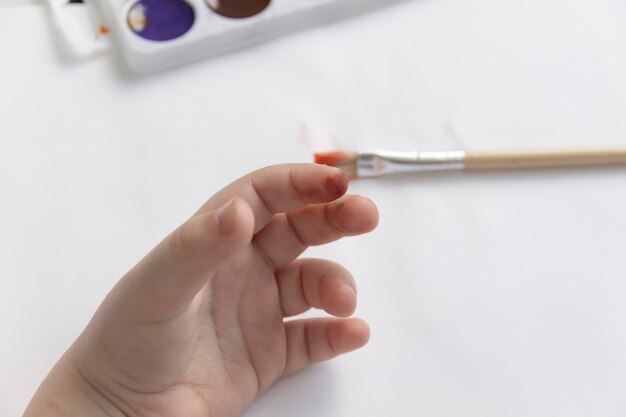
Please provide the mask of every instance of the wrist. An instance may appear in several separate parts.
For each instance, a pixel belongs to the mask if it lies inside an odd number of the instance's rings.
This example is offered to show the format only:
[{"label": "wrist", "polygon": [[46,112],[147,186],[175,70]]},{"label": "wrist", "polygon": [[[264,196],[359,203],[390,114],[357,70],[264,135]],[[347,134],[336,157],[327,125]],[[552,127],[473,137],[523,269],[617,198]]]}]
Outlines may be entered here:
[{"label": "wrist", "polygon": [[120,417],[125,416],[97,390],[91,383],[87,381],[73,365],[65,362],[65,356],[55,366],[41,384],[24,413],[23,417]]}]

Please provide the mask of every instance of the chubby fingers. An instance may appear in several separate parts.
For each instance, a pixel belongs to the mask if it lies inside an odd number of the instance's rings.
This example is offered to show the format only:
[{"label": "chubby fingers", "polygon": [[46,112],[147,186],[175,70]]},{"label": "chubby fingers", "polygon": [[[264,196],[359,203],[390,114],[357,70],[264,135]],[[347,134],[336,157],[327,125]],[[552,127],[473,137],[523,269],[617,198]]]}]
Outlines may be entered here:
[{"label": "chubby fingers", "polygon": [[354,236],[370,232],[377,226],[379,217],[377,208],[370,199],[360,196],[349,195],[331,203],[311,205],[292,212],[277,215],[255,236],[254,240],[264,251],[275,266],[280,267],[289,264],[301,254],[307,247],[324,244],[337,240],[345,236]]},{"label": "chubby fingers", "polygon": [[276,277],[279,290],[281,306],[284,316],[288,317],[303,313],[312,307],[322,309],[332,315],[340,317],[348,317],[353,313],[356,307],[356,284],[350,272],[340,265],[330,261],[318,259],[303,259],[294,262],[277,273]]},{"label": "chubby fingers", "polygon": [[313,164],[305,163],[301,164],[284,164],[267,167],[253,172],[235,181],[217,193],[201,207],[197,214],[213,210],[233,198],[238,197],[244,200],[251,206],[255,220],[255,232],[259,231],[277,213],[293,211],[311,204],[331,202],[341,197],[346,191],[348,187],[348,180],[338,168]]}]

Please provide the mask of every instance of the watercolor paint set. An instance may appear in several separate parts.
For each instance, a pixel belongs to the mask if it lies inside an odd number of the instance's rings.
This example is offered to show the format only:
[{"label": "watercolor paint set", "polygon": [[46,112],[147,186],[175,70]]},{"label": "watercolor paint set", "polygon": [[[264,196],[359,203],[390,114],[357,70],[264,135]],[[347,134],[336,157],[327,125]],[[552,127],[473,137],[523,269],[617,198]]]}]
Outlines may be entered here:
[{"label": "watercolor paint set", "polygon": [[53,8],[60,10],[60,2],[71,3],[84,3],[95,12],[95,19],[99,21],[97,33],[112,38],[113,47],[117,49],[129,67],[136,72],[151,72],[242,48],[290,33],[402,1],[398,0],[47,0]]}]

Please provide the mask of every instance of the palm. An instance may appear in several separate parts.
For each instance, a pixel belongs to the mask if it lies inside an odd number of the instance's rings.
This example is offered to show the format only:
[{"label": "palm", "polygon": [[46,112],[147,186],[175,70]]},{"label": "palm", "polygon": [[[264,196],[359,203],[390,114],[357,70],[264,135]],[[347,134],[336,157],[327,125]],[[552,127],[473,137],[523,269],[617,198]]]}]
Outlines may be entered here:
[{"label": "palm", "polygon": [[191,318],[198,333],[197,347],[188,366],[180,368],[171,380],[188,381],[200,399],[214,409],[224,403],[234,405],[231,410],[225,410],[234,415],[252,401],[256,395],[267,387],[284,373],[286,362],[286,345],[285,328],[279,300],[279,292],[274,271],[264,260],[262,254],[251,246],[245,250],[245,258],[226,265],[216,273],[201,295],[199,314]]},{"label": "palm", "polygon": [[[216,195],[185,225],[162,243],[122,280],[104,303],[85,336],[97,339],[103,348],[99,357],[82,359],[88,375],[99,373],[107,391],[114,391],[121,410],[141,416],[234,416],[240,413],[259,393],[285,374],[360,346],[365,343],[367,332],[362,323],[350,320],[328,319],[284,321],[285,317],[299,314],[311,307],[323,308],[331,314],[344,317],[352,314],[356,300],[352,291],[354,284],[348,272],[336,264],[320,260],[295,260],[308,245],[325,243],[347,234],[358,234],[372,229],[376,223],[376,209],[367,201],[358,197],[345,197],[336,207],[342,211],[332,212],[324,201],[332,201],[346,190],[337,191],[322,181],[325,190],[309,194],[308,201],[291,202],[307,194],[300,191],[280,202],[274,197],[275,177],[268,182],[267,189],[255,184],[252,178],[240,180]],[[236,248],[229,250],[224,240],[210,241],[212,235],[196,232],[214,220],[214,208],[233,197],[242,198],[236,211],[235,232],[229,232]],[[294,167],[290,167],[289,186],[294,188]],[[121,314],[127,325],[114,327],[111,323],[120,321]],[[140,295],[134,288],[143,286],[144,281],[149,283]],[[303,178],[301,188],[315,187]],[[323,170],[328,179],[327,168],[315,167],[315,172]],[[99,363],[98,369],[86,361]]]}]

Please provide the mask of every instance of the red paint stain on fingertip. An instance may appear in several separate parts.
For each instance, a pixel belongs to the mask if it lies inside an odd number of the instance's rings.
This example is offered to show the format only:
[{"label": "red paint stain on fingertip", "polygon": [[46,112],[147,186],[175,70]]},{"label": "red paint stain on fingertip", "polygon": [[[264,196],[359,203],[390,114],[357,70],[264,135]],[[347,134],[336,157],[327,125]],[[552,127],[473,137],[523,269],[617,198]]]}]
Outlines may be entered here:
[{"label": "red paint stain on fingertip", "polygon": [[348,188],[348,178],[344,175],[340,173],[327,177],[324,184],[324,188],[329,195],[333,197],[333,200],[338,198],[345,194]]}]

